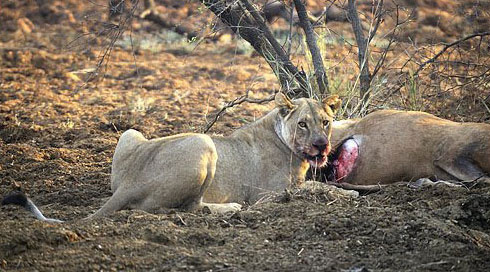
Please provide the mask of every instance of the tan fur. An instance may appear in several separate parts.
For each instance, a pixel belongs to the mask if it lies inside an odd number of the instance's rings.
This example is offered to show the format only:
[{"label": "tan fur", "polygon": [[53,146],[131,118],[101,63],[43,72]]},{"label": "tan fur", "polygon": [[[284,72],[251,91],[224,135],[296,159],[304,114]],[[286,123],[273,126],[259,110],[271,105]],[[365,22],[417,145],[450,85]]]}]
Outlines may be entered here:
[{"label": "tan fur", "polygon": [[[310,99],[291,100],[279,93],[276,97],[276,108],[257,121],[236,131],[230,137],[211,136],[200,134],[183,134],[150,140],[145,139],[141,133],[134,130],[126,131],[120,138],[113,157],[111,183],[113,195],[103,207],[91,217],[101,216],[125,208],[134,208],[156,213],[163,208],[179,208],[191,210],[206,206],[215,212],[224,212],[240,209],[240,203],[247,202],[252,203],[262,197],[264,193],[280,191],[303,182],[308,166],[305,156],[319,154],[318,148],[311,144],[317,139],[330,139],[331,125],[323,126],[325,122],[332,123],[333,114],[340,104],[338,97],[330,97],[321,103]],[[298,128],[299,122],[304,122],[308,128]],[[327,150],[330,145],[327,141]]]},{"label": "tan fur", "polygon": [[459,123],[439,118],[427,113],[384,110],[372,113],[361,119],[334,122],[332,142],[335,147],[343,140],[352,135],[359,143],[359,158],[356,165],[351,174],[346,177],[343,182],[366,185],[373,184],[384,184],[403,180],[408,181],[426,177],[445,180],[472,180],[481,177],[487,178],[490,171],[490,125],[479,123]]}]

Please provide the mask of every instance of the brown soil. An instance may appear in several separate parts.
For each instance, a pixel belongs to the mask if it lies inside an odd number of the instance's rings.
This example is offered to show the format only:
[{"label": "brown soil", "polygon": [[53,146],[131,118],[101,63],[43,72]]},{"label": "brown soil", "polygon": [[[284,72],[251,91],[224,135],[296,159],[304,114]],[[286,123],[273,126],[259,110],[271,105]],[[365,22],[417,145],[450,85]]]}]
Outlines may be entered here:
[{"label": "brown soil", "polygon": [[[139,129],[149,138],[191,131],[200,132],[212,114],[226,102],[250,90],[255,98],[266,97],[279,87],[263,60],[238,49],[233,43],[202,43],[196,50],[182,42],[167,43],[157,27],[142,21],[134,22],[134,39],[151,42],[146,48],[142,42],[133,56],[127,43],[117,44],[104,77],[85,82],[88,77],[84,70],[95,66],[101,39],[89,42],[85,48],[74,51],[61,49],[81,32],[80,20],[98,8],[78,1],[52,1],[41,10],[34,1],[2,1],[0,8],[1,33],[0,38],[0,196],[19,186],[38,204],[46,216],[69,220],[62,224],[49,224],[36,220],[17,207],[5,206],[0,208],[0,270],[17,271],[153,270],[242,271],[320,271],[378,271],[487,271],[490,267],[490,187],[481,185],[470,188],[454,188],[439,186],[415,190],[403,185],[394,185],[374,194],[352,199],[335,194],[328,188],[322,188],[281,193],[267,201],[247,207],[235,214],[212,215],[205,212],[189,213],[174,210],[157,215],[136,211],[122,211],[90,223],[79,220],[95,211],[111,195],[109,181],[111,157],[120,133],[129,128]],[[241,105],[228,112],[212,129],[213,133],[227,133],[263,114],[271,105]],[[204,22],[202,15],[195,22]]]}]

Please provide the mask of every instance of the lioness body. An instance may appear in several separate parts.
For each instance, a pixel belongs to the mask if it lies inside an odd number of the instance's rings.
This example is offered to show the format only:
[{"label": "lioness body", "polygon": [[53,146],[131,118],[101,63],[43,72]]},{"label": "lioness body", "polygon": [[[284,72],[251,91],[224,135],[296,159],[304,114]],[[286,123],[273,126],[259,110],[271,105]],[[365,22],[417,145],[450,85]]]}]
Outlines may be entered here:
[{"label": "lioness body", "polygon": [[239,130],[229,137],[211,136],[200,134],[184,134],[150,140],[145,139],[140,133],[134,130],[129,130],[121,136],[113,158],[111,181],[111,188],[114,193],[120,190],[127,190],[133,197],[139,190],[144,195],[155,195],[144,199],[152,199],[150,203],[131,203],[132,207],[149,210],[161,207],[173,208],[185,206],[185,199],[192,199],[199,194],[201,187],[205,187],[204,201],[212,203],[239,202],[253,202],[259,198],[260,193],[284,190],[289,182],[299,182],[303,179],[308,166],[307,162],[296,156],[283,144],[275,134],[271,117],[276,113],[272,111],[271,116],[261,119],[247,128]]},{"label": "lioness body", "polygon": [[241,208],[238,203],[248,202],[253,203],[268,192],[278,192],[291,185],[297,185],[303,181],[309,164],[322,165],[326,163],[327,155],[330,149],[331,124],[335,109],[340,105],[340,100],[335,97],[327,98],[324,103],[309,99],[290,100],[279,93],[276,97],[276,108],[257,121],[238,130],[228,137],[212,136],[201,134],[183,134],[150,140],[145,139],[142,134],[134,130],[126,131],[120,138],[113,158],[111,180],[113,195],[103,207],[92,216],[101,216],[125,208],[134,208],[156,213],[161,208],[179,208],[190,210],[205,206],[216,212],[224,212]]},{"label": "lioness body", "polygon": [[351,172],[338,181],[364,185],[390,183],[403,180],[408,181],[427,177],[445,180],[472,180],[481,177],[487,177],[490,172],[490,125],[479,123],[459,123],[439,118],[427,113],[390,110],[383,110],[372,113],[361,119],[334,122],[332,141],[334,146],[340,145],[346,139],[350,137],[358,144],[358,157],[355,161]]}]

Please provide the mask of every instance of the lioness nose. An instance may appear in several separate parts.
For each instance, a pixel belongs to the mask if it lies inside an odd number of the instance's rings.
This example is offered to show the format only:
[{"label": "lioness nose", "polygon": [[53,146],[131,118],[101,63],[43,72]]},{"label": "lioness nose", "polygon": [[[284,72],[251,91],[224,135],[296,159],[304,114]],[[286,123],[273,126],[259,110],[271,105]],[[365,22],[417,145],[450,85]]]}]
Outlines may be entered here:
[{"label": "lioness nose", "polygon": [[328,142],[328,140],[327,139],[322,137],[323,138],[318,138],[315,140],[314,141],[312,145],[320,151],[322,151],[326,149]]}]

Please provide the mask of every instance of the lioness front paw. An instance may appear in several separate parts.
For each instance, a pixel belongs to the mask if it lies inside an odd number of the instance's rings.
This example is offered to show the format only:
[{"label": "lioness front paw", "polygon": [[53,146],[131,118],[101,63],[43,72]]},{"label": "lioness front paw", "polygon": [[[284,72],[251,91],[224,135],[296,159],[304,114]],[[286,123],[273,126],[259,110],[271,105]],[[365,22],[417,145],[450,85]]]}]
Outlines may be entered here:
[{"label": "lioness front paw", "polygon": [[229,211],[235,211],[233,212],[240,211],[242,209],[242,205],[238,203],[228,203],[229,209]]},{"label": "lioness front paw", "polygon": [[241,210],[242,206],[241,204],[235,203],[224,203],[220,204],[210,203],[203,203],[203,207],[204,206],[208,207],[211,212],[214,213],[220,213],[235,212]]}]

